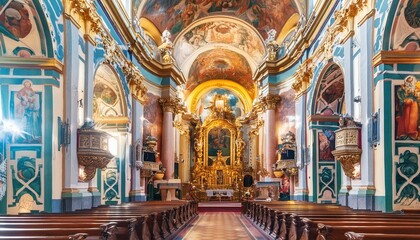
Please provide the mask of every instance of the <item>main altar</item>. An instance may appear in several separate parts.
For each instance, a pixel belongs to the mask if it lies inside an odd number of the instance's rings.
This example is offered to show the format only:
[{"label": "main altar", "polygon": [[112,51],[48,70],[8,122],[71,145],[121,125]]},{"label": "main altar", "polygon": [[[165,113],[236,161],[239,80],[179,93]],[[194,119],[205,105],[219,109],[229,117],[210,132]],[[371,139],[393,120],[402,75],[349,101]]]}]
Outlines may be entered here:
[{"label": "main altar", "polygon": [[243,169],[242,154],[245,144],[242,136],[241,129],[242,125],[233,113],[228,103],[228,99],[224,99],[223,95],[216,94],[213,99],[210,109],[210,115],[205,119],[203,123],[199,120],[195,128],[194,144],[195,158],[192,174],[192,183],[198,191],[198,196],[201,201],[216,199],[219,200],[239,200],[242,191],[243,185],[242,181],[243,177]]}]

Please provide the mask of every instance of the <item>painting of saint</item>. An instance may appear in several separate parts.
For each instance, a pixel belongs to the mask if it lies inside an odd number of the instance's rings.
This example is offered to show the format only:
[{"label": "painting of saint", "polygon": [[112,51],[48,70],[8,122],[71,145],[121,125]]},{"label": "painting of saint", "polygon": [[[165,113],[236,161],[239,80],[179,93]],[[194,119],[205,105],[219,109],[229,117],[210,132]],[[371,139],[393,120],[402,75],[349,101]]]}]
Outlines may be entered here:
[{"label": "painting of saint", "polygon": [[11,110],[13,117],[16,121],[20,122],[21,129],[23,130],[23,136],[15,139],[16,143],[42,143],[42,130],[41,123],[42,125],[41,102],[42,98],[40,92],[35,92],[32,87],[32,82],[27,79],[23,81],[23,86],[20,90],[16,92],[12,92],[12,94],[14,101],[11,102]]},{"label": "painting of saint", "polygon": [[220,127],[216,127],[212,129],[211,129],[208,134],[208,155],[211,156],[216,156],[219,149],[220,151],[221,149],[223,157],[224,156],[230,156],[230,147],[231,141],[230,130]]},{"label": "painting of saint", "polygon": [[332,151],[335,150],[335,133],[331,130],[327,129],[323,129],[321,133],[320,131],[318,134],[319,154],[319,161],[334,161],[334,156],[332,155]]},{"label": "painting of saint", "polygon": [[3,55],[23,57],[25,58],[33,56],[44,56],[47,54],[45,50],[46,46],[46,42],[40,17],[32,0],[0,0],[0,41],[4,49],[3,51]]},{"label": "painting of saint", "polygon": [[395,119],[396,123],[396,139],[399,140],[411,139],[412,140],[418,140],[419,138],[418,130],[419,124],[418,125],[419,117],[419,111],[420,89],[420,85],[414,76],[408,76],[405,80],[403,86],[397,86],[395,91],[396,97],[396,102],[395,107],[396,111],[396,115]]}]

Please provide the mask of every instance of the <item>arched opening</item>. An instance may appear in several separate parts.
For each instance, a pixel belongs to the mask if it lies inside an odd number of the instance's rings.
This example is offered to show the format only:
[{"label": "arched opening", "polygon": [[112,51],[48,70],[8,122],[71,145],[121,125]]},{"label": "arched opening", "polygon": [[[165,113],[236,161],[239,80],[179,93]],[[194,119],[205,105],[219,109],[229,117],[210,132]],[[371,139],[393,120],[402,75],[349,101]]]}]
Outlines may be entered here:
[{"label": "arched opening", "polygon": [[334,131],[338,129],[338,123],[339,115],[345,111],[344,92],[344,76],[340,66],[333,62],[326,65],[317,82],[312,107],[313,114],[311,117],[312,138],[314,143],[312,146],[314,155],[313,168],[314,166],[313,175],[313,187],[316,201],[320,203],[335,203],[337,200],[338,190],[341,185],[341,172],[337,165],[332,152],[335,148],[335,135]]},{"label": "arched opening", "polygon": [[127,114],[127,105],[125,99],[124,92],[119,77],[111,66],[103,64],[98,67],[94,79],[93,108],[93,119],[99,128],[109,134],[108,144],[110,152],[115,156],[108,164],[106,169],[102,169],[98,175],[98,181],[101,194],[101,203],[108,205],[121,203],[125,195],[125,175],[128,167],[126,163],[127,150],[126,146],[129,140],[127,132],[129,121]]}]

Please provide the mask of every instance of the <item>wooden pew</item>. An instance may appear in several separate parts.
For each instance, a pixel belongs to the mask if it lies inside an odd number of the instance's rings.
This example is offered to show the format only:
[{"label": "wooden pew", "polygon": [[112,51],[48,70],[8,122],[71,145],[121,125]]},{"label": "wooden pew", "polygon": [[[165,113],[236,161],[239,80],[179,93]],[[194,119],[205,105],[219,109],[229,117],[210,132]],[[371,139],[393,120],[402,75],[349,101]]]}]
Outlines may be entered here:
[{"label": "wooden pew", "polygon": [[[174,237],[178,229],[197,215],[197,202],[192,202],[179,201],[175,202],[155,202],[131,203],[117,206],[101,207],[94,209],[62,214],[45,214],[14,216],[0,216],[0,239],[105,239],[128,239],[132,240],[141,239],[163,239],[167,237]],[[84,234],[72,235],[76,232],[83,232]]]}]

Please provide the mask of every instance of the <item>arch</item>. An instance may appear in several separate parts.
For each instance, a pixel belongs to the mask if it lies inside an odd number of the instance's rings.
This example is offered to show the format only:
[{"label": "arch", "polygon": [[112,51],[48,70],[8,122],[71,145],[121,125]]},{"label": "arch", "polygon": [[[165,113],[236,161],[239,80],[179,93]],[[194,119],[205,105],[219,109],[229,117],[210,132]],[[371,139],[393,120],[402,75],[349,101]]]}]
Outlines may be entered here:
[{"label": "arch", "polygon": [[194,89],[188,97],[186,102],[188,107],[189,112],[195,111],[198,102],[204,94],[214,89],[219,88],[224,88],[230,91],[236,95],[244,106],[244,112],[250,112],[252,108],[252,99],[249,94],[247,90],[242,86],[235,82],[227,80],[217,79],[219,80],[212,80],[204,82]]},{"label": "arch", "polygon": [[279,33],[276,41],[279,43],[281,43],[286,36],[292,31],[295,29],[299,21],[300,17],[301,16],[297,13],[295,13],[289,18]]},{"label": "arch", "polygon": [[162,44],[161,33],[159,30],[149,19],[145,18],[141,18],[140,21],[140,26],[145,32],[145,34],[149,35],[155,42],[158,46]]},{"label": "arch", "polygon": [[105,124],[128,124],[129,122],[127,104],[125,96],[125,92],[122,85],[118,74],[114,68],[110,65],[105,63],[101,63],[97,68],[94,76],[93,111],[93,119],[97,122]]},{"label": "arch", "polygon": [[317,81],[316,86],[314,90],[312,106],[312,114],[317,114],[327,116],[336,115],[341,113],[345,106],[344,97],[345,92],[344,89],[344,75],[342,70],[340,66],[335,62],[331,61],[324,67]]},{"label": "arch", "polygon": [[[387,27],[389,27],[388,42],[384,48],[387,48],[389,50],[402,50],[415,51],[420,49],[420,24],[418,23],[420,18],[420,14],[416,13],[420,7],[420,2],[409,0],[404,1],[400,1],[396,11],[395,16],[390,15],[387,19],[392,19],[392,21],[388,21]],[[385,35],[384,39],[387,37]]]},{"label": "arch", "polygon": [[398,7],[401,1],[397,1],[393,0],[391,4],[387,6],[387,1],[376,1],[376,7],[378,14],[378,18],[374,20],[379,23],[377,40],[375,42],[375,53],[376,53],[382,50],[389,50],[391,38],[392,27],[394,22],[394,18],[397,12]]}]

